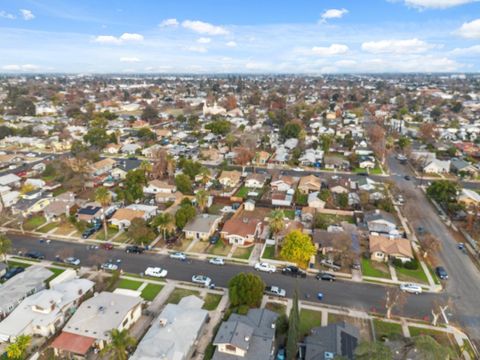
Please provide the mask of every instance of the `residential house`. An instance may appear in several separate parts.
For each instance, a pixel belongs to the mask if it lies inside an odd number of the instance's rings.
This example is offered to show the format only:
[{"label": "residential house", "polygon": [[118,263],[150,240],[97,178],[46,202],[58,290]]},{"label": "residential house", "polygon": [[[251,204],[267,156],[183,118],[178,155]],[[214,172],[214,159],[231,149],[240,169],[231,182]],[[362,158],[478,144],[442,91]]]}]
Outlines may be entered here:
[{"label": "residential house", "polygon": [[111,158],[106,158],[92,164],[91,167],[91,172],[93,176],[100,176],[105,174],[109,172],[114,168],[116,164],[116,160],[115,160]]},{"label": "residential house", "polygon": [[301,215],[301,219],[303,222],[312,223],[314,219],[316,212],[316,208],[310,207],[303,207],[302,210]]},{"label": "residential house", "polygon": [[30,266],[23,272],[6,281],[0,288],[0,317],[4,317],[13,311],[21,302],[25,298],[45,288],[45,281],[53,275],[53,272],[42,266]]},{"label": "residential house", "polygon": [[312,192],[318,192],[320,189],[322,184],[320,178],[317,177],[313,175],[308,175],[300,178],[298,189],[301,193],[306,194],[308,194]]},{"label": "residential house", "polygon": [[259,189],[263,188],[268,179],[269,178],[267,174],[253,173],[247,176],[245,180],[245,186],[249,188],[255,188]]},{"label": "residential house", "polygon": [[126,144],[122,146],[121,151],[124,154],[131,155],[135,155],[136,151],[142,148],[141,147],[141,146],[137,144]]},{"label": "residential house", "polygon": [[72,192],[67,192],[54,197],[52,200],[43,210],[45,217],[47,221],[51,221],[56,219],[63,215],[68,216],[71,208],[75,205],[75,194]]},{"label": "residential house", "polygon": [[339,357],[345,358],[351,360],[355,359],[355,350],[360,340],[360,332],[358,328],[346,322],[342,322],[338,323],[334,323],[323,327],[316,327],[311,330],[309,335],[304,338],[304,360],[320,360],[333,359]]},{"label": "residential house", "polygon": [[324,153],[322,150],[309,148],[305,150],[305,152],[300,156],[299,161],[300,165],[314,167],[320,167],[323,159]]},{"label": "residential house", "polygon": [[375,189],[376,188],[378,184],[373,180],[368,177],[360,177],[357,181],[357,185],[359,190],[367,191],[371,191]]},{"label": "residential house", "polygon": [[137,218],[141,218],[145,219],[145,212],[141,210],[137,210],[129,208],[122,208],[117,210],[109,220],[112,225],[116,226],[120,229],[126,229],[130,226],[133,219]]},{"label": "residential house", "polygon": [[324,165],[326,169],[349,170],[348,169],[350,168],[350,164],[349,161],[341,156],[337,155],[325,155],[324,160]]},{"label": "residential house", "polygon": [[190,295],[181,299],[178,304],[167,304],[147,332],[138,345],[134,353],[129,359],[132,360],[148,360],[159,359],[186,360],[191,358],[196,347],[197,341],[208,318],[208,311],[202,309],[204,301],[193,295]]},{"label": "residential house", "polygon": [[220,151],[214,148],[208,148],[206,149],[201,149],[200,154],[200,158],[204,164],[211,165],[220,165],[223,160],[223,156]]},{"label": "residential house", "polygon": [[410,240],[403,238],[392,238],[380,235],[369,235],[369,251],[371,259],[377,261],[381,262],[385,262],[393,258],[398,259],[404,262],[412,260],[414,257],[411,245]]},{"label": "residential house", "polygon": [[270,157],[271,156],[270,153],[269,153],[265,151],[260,151],[256,153],[256,155],[254,161],[256,165],[265,165],[267,164]]},{"label": "residential house", "polygon": [[23,197],[12,206],[12,213],[16,214],[20,214],[24,217],[43,211],[50,203],[52,199],[51,195],[43,193],[43,189],[37,189],[27,193],[23,195]]},{"label": "residential house", "polygon": [[236,170],[230,171],[224,170],[219,177],[218,180],[223,186],[233,188],[237,186],[240,182],[241,174],[239,171],[234,171]]},{"label": "residential house", "polygon": [[110,175],[113,180],[122,180],[126,178],[127,171],[119,167],[116,167],[110,171]]},{"label": "residential house", "polygon": [[463,204],[467,207],[478,206],[480,203],[480,194],[479,194],[475,191],[469,189],[463,188],[458,196],[458,202]]},{"label": "residential house", "polygon": [[102,207],[97,205],[95,204],[97,203],[89,203],[84,206],[77,211],[77,219],[81,221],[82,220],[87,222],[91,222],[95,220],[101,220],[103,216]]},{"label": "residential house", "polygon": [[146,194],[169,193],[174,193],[176,190],[176,186],[165,181],[157,180],[153,180],[148,182],[148,185],[143,187],[143,192]]},{"label": "residential house", "polygon": [[257,236],[261,233],[262,229],[262,221],[254,218],[238,217],[234,217],[226,221],[221,231],[221,236],[225,239],[232,245],[244,246],[248,246],[252,245],[255,241]]},{"label": "residential house", "polygon": [[265,309],[250,309],[246,315],[232,314],[229,319],[221,324],[215,337],[213,344],[216,348],[212,360],[232,360],[236,359],[249,360],[266,360],[273,359],[275,344],[275,327],[276,321],[279,315],[272,311]]},{"label": "residential house", "polygon": [[58,284],[49,289],[42,290],[28,297],[22,301],[10,315],[0,323],[0,341],[8,341],[13,340],[20,335],[38,335],[44,337],[49,337],[61,328],[71,311],[78,306],[81,299],[89,292],[93,289],[95,283],[87,279],[76,279]]},{"label": "residential house", "polygon": [[116,144],[110,143],[112,144],[107,144],[107,145],[104,150],[104,152],[105,152],[112,155],[117,154],[118,154],[122,146],[121,144]]},{"label": "residential house", "polygon": [[272,205],[276,206],[280,206],[287,207],[292,205],[292,203],[294,195],[294,191],[295,190],[291,189],[285,192],[273,190],[271,194],[271,201]]},{"label": "residential house", "polygon": [[273,178],[270,185],[272,190],[272,191],[287,192],[287,191],[292,189],[294,190],[296,185],[298,181],[296,178],[289,176],[284,175],[280,175]]},{"label": "residential house", "polygon": [[477,175],[479,170],[473,165],[466,161],[462,159],[456,158],[452,158],[451,161],[451,171],[457,174],[467,174],[471,176],[475,176]]},{"label": "residential house", "polygon": [[8,208],[16,204],[19,199],[21,195],[19,191],[11,191],[11,188],[8,186],[0,186],[0,195],[2,198],[2,203],[1,205],[0,203],[0,208],[2,211],[1,207],[2,205]]},{"label": "residential house", "polygon": [[307,202],[309,207],[317,209],[321,209],[325,208],[325,201],[321,200],[319,197],[319,191],[314,192],[310,193],[309,192]]},{"label": "residential house", "polygon": [[337,226],[335,227],[341,229],[341,231],[331,231],[320,229],[314,229],[312,237],[314,243],[318,251],[325,255],[332,253],[336,253],[341,252],[346,250],[352,242],[350,234],[343,230],[342,226]]},{"label": "residential house", "polygon": [[205,240],[208,240],[210,236],[214,233],[218,226],[222,218],[222,217],[218,215],[206,214],[199,214],[193,219],[188,222],[185,226],[183,230],[186,238]]},{"label": "residential house", "polygon": [[172,193],[160,192],[155,195],[155,202],[158,204],[172,203],[179,202],[184,196],[182,193],[178,192]]},{"label": "residential house", "polygon": [[448,173],[450,170],[450,160],[444,161],[437,159],[433,159],[433,160],[423,167],[423,172],[426,173],[435,173],[433,174]]},{"label": "residential house", "polygon": [[52,342],[51,346],[54,350],[56,355],[61,357],[74,356],[84,356],[93,348],[100,350],[111,341],[110,333],[112,329],[117,329],[120,331],[128,329],[140,318],[142,309],[141,307],[142,301],[140,297],[108,292],[101,292],[95,296],[84,301],[66,324],[58,337]]},{"label": "residential house", "polygon": [[377,209],[372,211],[364,213],[364,221],[367,225],[368,229],[370,233],[374,233],[385,234],[395,236],[399,235],[397,228],[397,221],[393,215],[382,210]]},{"label": "residential house", "polygon": [[1,176],[0,177],[0,186],[8,186],[12,188],[19,187],[21,182],[21,178],[18,176],[12,173]]}]

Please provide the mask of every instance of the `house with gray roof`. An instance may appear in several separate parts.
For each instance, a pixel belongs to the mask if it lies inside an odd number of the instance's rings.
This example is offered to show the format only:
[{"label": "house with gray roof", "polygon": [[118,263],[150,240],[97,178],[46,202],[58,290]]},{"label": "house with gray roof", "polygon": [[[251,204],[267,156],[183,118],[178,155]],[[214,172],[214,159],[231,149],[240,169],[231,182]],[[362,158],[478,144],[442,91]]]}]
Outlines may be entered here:
[{"label": "house with gray roof", "polygon": [[373,233],[371,232],[387,235],[394,236],[398,236],[399,232],[397,229],[397,221],[395,217],[391,214],[387,212],[382,210],[377,209],[372,211],[365,213],[364,217],[364,221],[367,225],[369,232]]},{"label": "house with gray roof", "polygon": [[278,314],[266,309],[250,309],[247,315],[232,314],[229,319],[221,324],[213,343],[216,349],[212,360],[232,360],[236,359],[251,360],[266,360],[273,359],[274,354],[275,326]]},{"label": "house with gray roof", "polygon": [[185,234],[186,238],[194,239],[207,240],[214,233],[218,226],[222,218],[222,217],[218,215],[208,214],[199,214],[193,219],[187,223],[183,230]]}]

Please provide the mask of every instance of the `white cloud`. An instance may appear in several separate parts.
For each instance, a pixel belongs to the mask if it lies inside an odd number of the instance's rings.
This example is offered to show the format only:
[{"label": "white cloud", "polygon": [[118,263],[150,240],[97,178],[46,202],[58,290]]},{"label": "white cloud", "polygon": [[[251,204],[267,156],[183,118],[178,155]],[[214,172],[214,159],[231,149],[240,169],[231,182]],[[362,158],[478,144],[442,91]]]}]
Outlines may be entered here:
[{"label": "white cloud", "polygon": [[361,46],[362,50],[367,52],[376,54],[385,53],[401,54],[412,53],[422,53],[436,46],[426,43],[425,41],[414,38],[413,39],[397,40],[385,40],[365,42]]},{"label": "white cloud", "polygon": [[12,20],[16,18],[16,16],[3,10],[1,10],[0,13],[0,18],[3,18]]},{"label": "white cloud", "polygon": [[121,57],[120,60],[120,62],[130,63],[134,63],[142,61],[137,57]]},{"label": "white cloud", "polygon": [[186,20],[182,22],[182,26],[187,29],[194,31],[201,34],[216,35],[225,35],[229,34],[228,30],[225,29],[225,28],[208,23],[200,21],[198,21]]},{"label": "white cloud", "polygon": [[324,12],[321,16],[321,21],[325,22],[326,21],[329,19],[340,18],[344,15],[348,13],[348,10],[343,8],[341,9],[329,9],[325,11]]},{"label": "white cloud", "polygon": [[187,50],[192,52],[205,53],[208,51],[206,47],[202,46],[189,46],[191,47],[186,47],[186,51]]},{"label": "white cloud", "polygon": [[2,66],[2,70],[11,71],[32,71],[39,70],[39,67],[35,65],[31,64],[25,64],[21,65],[15,64],[8,64],[10,65],[6,65]]},{"label": "white cloud", "polygon": [[117,44],[115,45],[121,44],[125,42],[134,42],[143,41],[144,39],[143,35],[139,34],[131,33],[125,33],[118,37],[117,37],[109,35],[101,35],[97,36],[94,38],[94,42],[95,42],[103,44]]},{"label": "white cloud", "polygon": [[234,41],[230,41],[226,43],[227,48],[228,47],[232,47],[232,48],[237,46],[237,43]]},{"label": "white cloud", "polygon": [[332,44],[328,47],[318,47],[316,46],[311,49],[311,52],[316,55],[323,56],[333,56],[342,54],[347,53],[349,49],[348,46],[341,44]]},{"label": "white cloud", "polygon": [[335,66],[340,67],[351,67],[356,65],[358,63],[354,60],[340,60],[335,62]]},{"label": "white cloud", "polygon": [[475,39],[480,38],[480,19],[477,19],[470,22],[464,23],[458,31],[459,35],[465,38],[470,38]]},{"label": "white cloud", "polygon": [[476,54],[480,55],[480,45],[476,45],[466,48],[457,48],[451,51],[450,54],[455,55],[461,56],[478,55]]},{"label": "white cloud", "polygon": [[20,12],[24,20],[29,21],[29,20],[33,20],[35,17],[31,10],[24,9],[20,9]]},{"label": "white cloud", "polygon": [[177,27],[179,24],[178,20],[175,18],[169,18],[171,19],[166,19],[161,22],[159,26],[162,27]]},{"label": "white cloud", "polygon": [[466,4],[478,1],[479,0],[405,0],[405,4],[408,6],[413,7],[420,9],[444,9],[457,6]]},{"label": "white cloud", "polygon": [[202,37],[198,39],[197,38],[197,42],[203,44],[207,44],[211,42],[211,39],[206,37]]},{"label": "white cloud", "polygon": [[266,62],[265,62],[250,61],[245,64],[245,68],[249,70],[265,70],[272,69],[272,65],[270,63]]}]

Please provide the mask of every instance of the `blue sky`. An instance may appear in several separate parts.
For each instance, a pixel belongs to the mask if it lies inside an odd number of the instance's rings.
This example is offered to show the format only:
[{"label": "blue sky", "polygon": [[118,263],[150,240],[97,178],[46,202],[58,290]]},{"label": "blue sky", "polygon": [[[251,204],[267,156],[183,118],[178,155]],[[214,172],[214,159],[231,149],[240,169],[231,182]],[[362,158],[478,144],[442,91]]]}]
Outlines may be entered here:
[{"label": "blue sky", "polygon": [[474,0],[275,0],[212,0],[110,1],[18,0],[12,1],[0,0],[0,72],[11,73],[25,72],[124,73],[155,73],[188,72],[199,73],[310,73],[381,72],[478,72],[480,68],[480,0]]}]

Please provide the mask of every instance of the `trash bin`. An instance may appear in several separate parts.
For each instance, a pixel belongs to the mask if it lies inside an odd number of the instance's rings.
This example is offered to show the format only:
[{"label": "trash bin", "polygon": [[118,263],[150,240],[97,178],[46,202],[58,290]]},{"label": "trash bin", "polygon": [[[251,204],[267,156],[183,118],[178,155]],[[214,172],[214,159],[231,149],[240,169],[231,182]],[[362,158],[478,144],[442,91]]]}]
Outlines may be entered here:
[{"label": "trash bin", "polygon": [[323,293],[319,292],[317,295],[317,299],[319,300],[323,300]]}]

